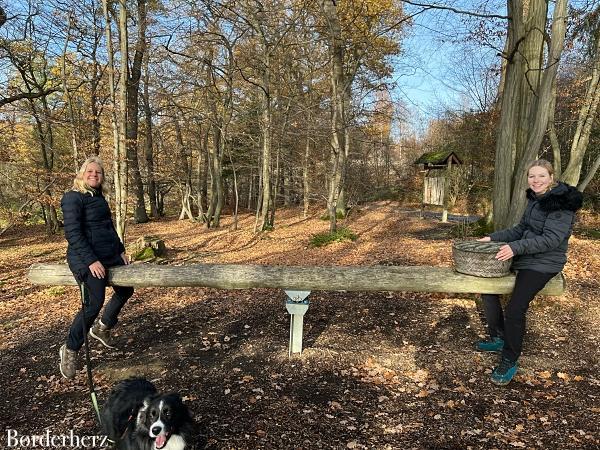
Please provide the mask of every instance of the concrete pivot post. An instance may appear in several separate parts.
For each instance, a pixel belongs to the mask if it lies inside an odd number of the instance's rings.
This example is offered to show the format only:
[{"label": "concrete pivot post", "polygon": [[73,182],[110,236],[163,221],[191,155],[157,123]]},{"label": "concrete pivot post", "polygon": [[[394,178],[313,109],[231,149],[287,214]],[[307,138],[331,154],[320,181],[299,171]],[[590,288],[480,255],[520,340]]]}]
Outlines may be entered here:
[{"label": "concrete pivot post", "polygon": [[309,305],[309,301],[307,298],[311,291],[297,291],[285,290],[287,297],[286,302],[286,308],[291,317],[290,324],[289,355],[290,357],[294,353],[302,353],[303,322],[303,319]]}]

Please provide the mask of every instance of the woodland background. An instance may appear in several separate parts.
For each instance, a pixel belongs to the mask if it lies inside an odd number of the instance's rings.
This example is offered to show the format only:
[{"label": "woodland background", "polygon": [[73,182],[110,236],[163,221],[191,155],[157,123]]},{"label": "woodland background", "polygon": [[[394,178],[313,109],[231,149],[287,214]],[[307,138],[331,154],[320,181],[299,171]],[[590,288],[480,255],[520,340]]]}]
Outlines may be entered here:
[{"label": "woodland background", "polygon": [[[598,133],[597,110],[599,99],[598,3],[559,1],[549,5],[545,1],[424,4],[391,0],[313,1],[108,1],[53,1],[21,0],[0,4],[0,218],[0,233],[17,224],[43,221],[51,234],[60,229],[59,197],[69,188],[76,169],[87,155],[98,154],[105,160],[118,233],[123,237],[128,217],[138,224],[167,213],[217,228],[225,210],[235,216],[242,209],[256,212],[255,232],[275,228],[278,207],[316,204],[329,211],[331,232],[348,207],[378,198],[419,202],[422,179],[414,162],[424,151],[455,150],[465,162],[453,176],[450,200],[461,211],[485,215],[497,227],[513,223],[523,209],[524,166],[539,155],[555,161],[560,178],[586,191],[587,205],[598,205]],[[416,18],[430,14],[432,28],[452,19],[457,25],[456,36],[443,36],[465,47],[465,60],[456,67],[454,81],[463,91],[463,104],[453,108],[441,106],[422,133],[417,134],[409,98],[402,98],[399,72],[411,70],[403,64],[403,42]],[[498,57],[489,61],[470,58],[469,47],[495,50]]]}]

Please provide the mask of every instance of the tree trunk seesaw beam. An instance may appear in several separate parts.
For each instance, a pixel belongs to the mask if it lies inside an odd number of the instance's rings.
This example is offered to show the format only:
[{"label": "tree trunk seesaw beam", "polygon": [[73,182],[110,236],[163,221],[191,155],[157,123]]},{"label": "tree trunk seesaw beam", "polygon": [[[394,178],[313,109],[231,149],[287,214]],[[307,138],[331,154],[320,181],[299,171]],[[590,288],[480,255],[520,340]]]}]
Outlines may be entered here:
[{"label": "tree trunk seesaw beam", "polygon": [[[303,318],[309,304],[307,297],[312,290],[333,291],[388,291],[411,292],[474,293],[510,294],[514,286],[515,276],[511,274],[501,278],[483,278],[457,273],[452,268],[424,266],[333,266],[326,267],[312,266],[282,266],[201,264],[181,266],[169,266],[145,264],[136,264],[108,269],[109,285],[140,287],[205,287],[225,289],[278,288],[285,290],[288,296],[286,307],[291,316],[289,353],[301,353]],[[34,264],[29,269],[28,278],[34,285],[78,285],[67,265],[53,264]],[[561,273],[550,280],[540,294],[545,295],[561,295],[565,290],[565,280]]]},{"label": "tree trunk seesaw beam", "polygon": [[[507,294],[513,291],[515,275],[496,278],[483,278],[457,273],[452,268],[424,266],[335,266],[323,267],[240,265],[201,264],[181,266],[174,266],[143,264],[128,265],[108,269],[109,285],[140,287],[206,287],[226,289],[275,288],[309,291],[317,290],[332,291],[382,291]],[[77,284],[67,265],[51,264],[34,264],[29,268],[28,278],[33,284],[44,285],[73,285]],[[564,291],[565,285],[564,278],[559,274],[546,285],[540,294],[547,295],[561,295]]]}]

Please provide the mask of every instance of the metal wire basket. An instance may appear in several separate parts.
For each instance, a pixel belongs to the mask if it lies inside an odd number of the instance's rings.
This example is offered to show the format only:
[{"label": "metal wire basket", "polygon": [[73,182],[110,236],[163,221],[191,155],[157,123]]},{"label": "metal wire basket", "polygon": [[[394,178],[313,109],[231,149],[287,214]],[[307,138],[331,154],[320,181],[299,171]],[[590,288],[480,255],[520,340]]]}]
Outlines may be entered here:
[{"label": "metal wire basket", "polygon": [[460,273],[482,277],[501,277],[509,274],[512,260],[504,261],[495,260],[495,256],[501,246],[506,244],[503,242],[458,241],[453,244],[452,251],[455,270]]}]

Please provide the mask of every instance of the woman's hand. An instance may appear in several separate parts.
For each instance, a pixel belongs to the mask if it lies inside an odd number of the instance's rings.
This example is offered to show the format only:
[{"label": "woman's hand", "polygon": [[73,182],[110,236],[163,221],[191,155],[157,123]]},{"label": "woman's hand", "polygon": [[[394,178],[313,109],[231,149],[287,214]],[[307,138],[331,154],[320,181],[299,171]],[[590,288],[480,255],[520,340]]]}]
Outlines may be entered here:
[{"label": "woman's hand", "polygon": [[498,260],[502,261],[506,261],[510,259],[514,256],[513,250],[511,248],[508,244],[504,244],[506,245],[501,246],[498,252],[495,257]]},{"label": "woman's hand", "polygon": [[104,267],[101,262],[97,261],[89,265],[89,269],[92,275],[97,278],[104,278],[106,274],[106,271]]},{"label": "woman's hand", "polygon": [[487,236],[486,236],[484,237],[483,237],[479,239],[478,240],[478,241],[483,242],[491,242],[491,237]]},{"label": "woman's hand", "polygon": [[121,252],[121,257],[125,265],[129,265],[130,263],[130,261],[128,256],[124,251],[122,254]]}]

